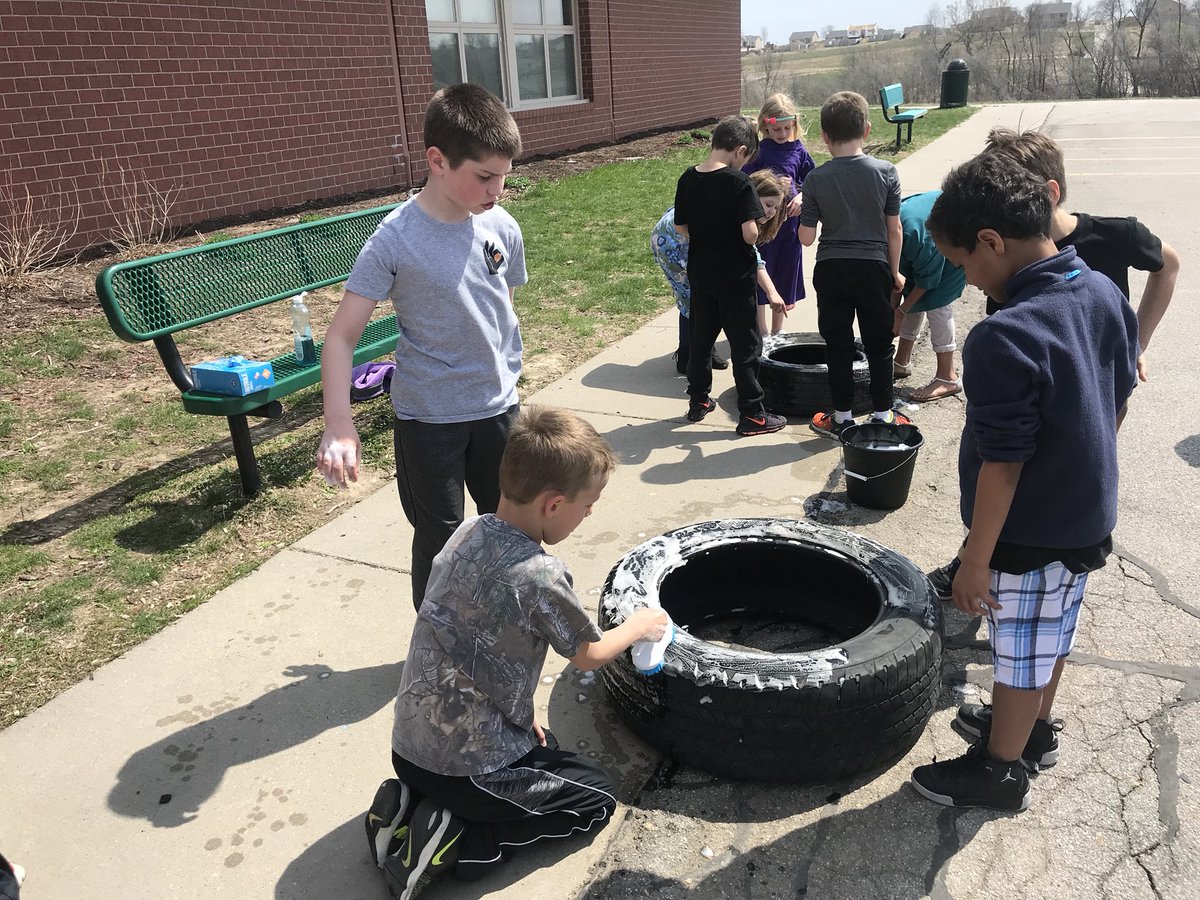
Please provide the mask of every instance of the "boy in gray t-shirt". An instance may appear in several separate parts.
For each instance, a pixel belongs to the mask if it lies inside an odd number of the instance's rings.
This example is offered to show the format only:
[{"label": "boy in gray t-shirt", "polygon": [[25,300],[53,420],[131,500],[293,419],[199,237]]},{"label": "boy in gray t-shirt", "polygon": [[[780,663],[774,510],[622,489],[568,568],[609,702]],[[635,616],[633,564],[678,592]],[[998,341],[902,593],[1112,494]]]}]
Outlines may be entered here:
[{"label": "boy in gray t-shirt", "polygon": [[477,85],[461,84],[438,91],[427,108],[424,135],[429,173],[426,187],[384,219],[362,250],[347,281],[345,295],[328,329],[322,355],[325,430],[317,456],[318,469],[335,484],[356,480],[361,447],[350,413],[350,374],[354,349],[379,302],[392,301],[399,333],[390,395],[396,416],[394,440],[398,488],[404,512],[413,529],[412,594],[415,608],[420,609],[432,561],[464,516],[464,486],[469,489],[479,513],[494,512],[499,500],[498,469],[506,438],[518,409],[517,383],[521,370],[522,341],[513,305],[514,289],[527,281],[522,234],[513,217],[495,205],[521,143],[517,127],[501,101]]},{"label": "boy in gray t-shirt", "polygon": [[393,765],[398,777],[381,784],[365,823],[369,845],[395,896],[407,898],[451,868],[464,878],[477,878],[519,848],[544,838],[600,830],[616,807],[611,780],[597,764],[563,750],[536,719],[534,696],[549,647],[585,672],[599,668],[640,639],[660,639],[668,622],[662,609],[641,608],[603,635],[581,605],[564,564],[541,547],[564,540],[592,510],[617,462],[610,447],[587,422],[567,411],[532,406],[518,420],[510,434],[500,471],[502,495],[497,512],[464,521],[435,559],[426,597],[414,628],[397,697],[392,737]]},{"label": "boy in gray t-shirt", "polygon": [[798,235],[804,247],[814,244],[818,221],[822,229],[813,275],[818,307],[818,329],[825,342],[829,380],[834,410],[816,413],[810,427],[823,436],[836,438],[853,423],[853,361],[855,352],[853,326],[856,316],[870,370],[870,390],[873,408],[872,420],[908,424],[908,418],[893,412],[893,294],[901,291],[905,282],[898,270],[903,237],[899,216],[900,182],[894,165],[863,154],[863,144],[870,132],[869,108],[865,98],[854,92],[838,92],[829,97],[821,109],[822,136],[833,158],[805,177]]}]

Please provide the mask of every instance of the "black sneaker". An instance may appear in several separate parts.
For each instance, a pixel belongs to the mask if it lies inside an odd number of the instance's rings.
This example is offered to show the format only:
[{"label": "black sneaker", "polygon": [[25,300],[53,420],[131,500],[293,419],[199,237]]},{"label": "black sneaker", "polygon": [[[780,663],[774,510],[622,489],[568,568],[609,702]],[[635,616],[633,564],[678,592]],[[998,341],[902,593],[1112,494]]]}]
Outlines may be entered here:
[{"label": "black sneaker", "polygon": [[756,415],[741,415],[735,432],[741,436],[751,436],[777,432],[786,426],[787,422],[785,417],[763,411]]},{"label": "black sneaker", "polygon": [[917,792],[928,799],[946,806],[957,807],[979,807],[1007,811],[1020,811],[1028,808],[1030,797],[1029,777],[1025,769],[1018,761],[1007,763],[994,760],[987,751],[986,746],[981,743],[973,746],[960,758],[917,767],[911,775],[910,782]]},{"label": "black sneaker", "polygon": [[939,599],[943,601],[952,601],[952,586],[954,578],[961,565],[960,559],[956,557],[948,563],[928,573],[927,577]]},{"label": "black sneaker", "polygon": [[729,366],[729,361],[714,349],[711,354],[711,368],[715,370],[726,370]]},{"label": "black sneaker", "polygon": [[380,786],[365,819],[365,826],[371,853],[378,867],[382,868],[387,858],[398,850],[409,829],[408,823],[416,806],[416,798],[410,788],[398,779],[386,779]]},{"label": "black sneaker", "polygon": [[687,420],[693,422],[698,422],[702,420],[711,412],[716,408],[716,404],[710,396],[703,401],[691,400],[686,416]]},{"label": "black sneaker", "polygon": [[[1064,724],[1061,719],[1044,720],[1037,719],[1021,756],[1021,763],[1031,772],[1051,768],[1056,764],[1059,754],[1058,732],[1062,731]],[[959,709],[954,723],[963,731],[986,744],[990,736],[992,720],[992,707],[988,704],[964,704]]]},{"label": "black sneaker", "polygon": [[390,891],[397,900],[413,900],[432,883],[456,867],[459,849],[459,842],[464,830],[463,820],[427,799],[418,804],[411,820],[408,832],[400,848],[387,859],[383,871]]}]

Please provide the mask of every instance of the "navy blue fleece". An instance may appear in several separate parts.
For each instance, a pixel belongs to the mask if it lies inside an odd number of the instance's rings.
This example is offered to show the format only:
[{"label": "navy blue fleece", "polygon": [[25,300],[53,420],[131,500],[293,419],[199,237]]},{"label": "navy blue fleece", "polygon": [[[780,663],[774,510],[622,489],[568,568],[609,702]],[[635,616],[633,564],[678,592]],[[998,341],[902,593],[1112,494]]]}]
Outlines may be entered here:
[{"label": "navy blue fleece", "polygon": [[1070,246],[1017,272],[1006,285],[1007,301],[996,313],[972,327],[963,348],[963,381],[968,400],[959,457],[962,520],[970,528],[979,471],[983,461],[1025,463],[1000,541],[1047,548],[1077,548],[1093,545],[1108,536],[1115,526],[1117,499],[1116,415],[1135,387],[1138,346],[1136,315],[1113,282],[1088,268]]}]

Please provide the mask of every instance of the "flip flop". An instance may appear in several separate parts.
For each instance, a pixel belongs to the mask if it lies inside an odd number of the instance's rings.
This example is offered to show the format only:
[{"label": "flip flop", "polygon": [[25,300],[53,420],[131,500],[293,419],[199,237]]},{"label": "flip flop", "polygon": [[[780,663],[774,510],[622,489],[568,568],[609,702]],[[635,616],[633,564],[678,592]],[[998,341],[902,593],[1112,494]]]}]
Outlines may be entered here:
[{"label": "flip flop", "polygon": [[894,380],[897,380],[909,377],[912,373],[912,364],[905,365],[893,362],[893,376]]},{"label": "flip flop", "polygon": [[[963,391],[961,380],[950,380],[934,377],[930,383],[919,389],[909,391],[906,396],[908,400],[917,403],[930,402],[955,395]],[[928,390],[935,389],[937,385],[945,385],[952,388],[934,396],[918,397],[917,393]]]}]

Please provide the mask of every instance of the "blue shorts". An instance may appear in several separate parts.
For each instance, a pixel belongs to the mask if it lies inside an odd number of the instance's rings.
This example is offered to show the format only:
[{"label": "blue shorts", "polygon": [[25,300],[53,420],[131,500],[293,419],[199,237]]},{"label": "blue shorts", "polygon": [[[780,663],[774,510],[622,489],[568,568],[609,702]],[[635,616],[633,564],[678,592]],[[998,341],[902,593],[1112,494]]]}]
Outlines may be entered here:
[{"label": "blue shorts", "polygon": [[1077,619],[1088,577],[1087,573],[1077,574],[1070,572],[1061,562],[1019,575],[991,571],[991,594],[1003,608],[988,610],[989,638],[993,653],[995,683],[1020,690],[1039,690],[1049,684],[1057,660],[1068,655],[1074,645]]}]

